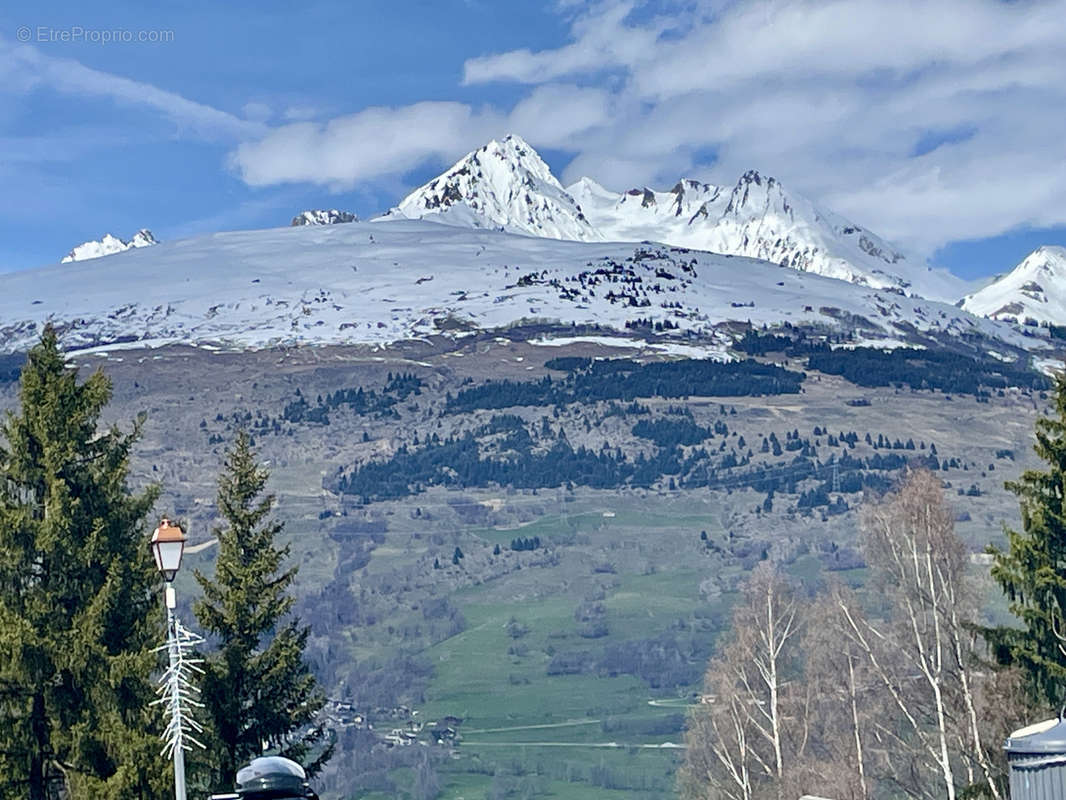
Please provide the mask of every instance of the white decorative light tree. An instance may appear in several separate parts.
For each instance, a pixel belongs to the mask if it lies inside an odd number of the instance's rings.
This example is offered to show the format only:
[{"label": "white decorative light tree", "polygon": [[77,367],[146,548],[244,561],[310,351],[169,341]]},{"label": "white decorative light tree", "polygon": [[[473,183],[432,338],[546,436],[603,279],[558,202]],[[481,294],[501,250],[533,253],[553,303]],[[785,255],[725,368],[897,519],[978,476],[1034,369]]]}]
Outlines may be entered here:
[{"label": "white decorative light tree", "polygon": [[184,754],[193,744],[204,747],[192,734],[202,732],[202,728],[193,718],[187,707],[203,707],[197,699],[199,691],[194,682],[194,673],[202,673],[201,660],[191,657],[192,649],[204,640],[182,626],[175,613],[176,597],[172,582],[180,567],[186,538],[184,531],[164,517],[154,533],[151,542],[156,565],[166,582],[165,595],[167,618],[167,643],[156,650],[167,649],[169,656],[169,667],[160,679],[159,698],[155,703],[163,706],[169,718],[163,737],[165,744],[163,754],[172,757],[174,765],[175,800],[187,800],[185,783]]}]

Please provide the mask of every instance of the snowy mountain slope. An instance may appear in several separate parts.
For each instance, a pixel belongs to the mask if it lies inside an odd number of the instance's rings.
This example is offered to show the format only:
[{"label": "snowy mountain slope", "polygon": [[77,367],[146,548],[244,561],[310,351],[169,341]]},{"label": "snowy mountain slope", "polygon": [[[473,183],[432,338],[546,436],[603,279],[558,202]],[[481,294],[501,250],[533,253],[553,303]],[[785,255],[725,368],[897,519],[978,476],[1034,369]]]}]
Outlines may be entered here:
[{"label": "snowy mountain slope", "polygon": [[666,193],[643,188],[615,194],[585,177],[568,188],[591,222],[607,239],[627,241],[654,240],[702,250],[762,259],[798,269],[863,285],[948,301],[956,300],[965,290],[965,283],[944,271],[934,270],[913,260],[871,232],[836,215],[820,210],[804,197],[789,192],[775,179],[749,170],[730,189],[683,179]]},{"label": "snowy mountain slope", "polygon": [[463,158],[441,175],[408,195],[398,206],[387,213],[382,219],[408,218],[415,219],[425,218],[465,227],[484,227],[502,229],[510,232],[557,239],[595,241],[603,238],[589,223],[575,201],[561,186],[536,151],[518,136],[511,135],[500,141],[494,140]]},{"label": "snowy mountain slope", "polygon": [[131,249],[149,247],[159,243],[148,229],[141,229],[128,241],[123,240],[108,233],[103,236],[101,240],[96,240],[85,242],[75,247],[62,259],[60,263],[66,263],[87,260],[122,252]]},{"label": "snowy mountain slope", "polygon": [[974,316],[953,306],[904,297],[763,262],[655,245],[571,242],[405,220],[214,234],[117,254],[108,260],[105,281],[98,264],[74,263],[0,275],[0,347],[10,352],[33,344],[46,320],[58,325],[66,347],[76,349],[136,342],[151,345],[176,342],[260,347],[283,343],[383,343],[447,332],[498,329],[518,323],[595,324],[621,331],[636,320],[666,323],[680,335],[689,330],[709,342],[722,336],[714,327],[726,321],[811,323],[856,332],[863,338],[896,342],[910,340],[916,331],[953,336],[977,336],[1020,347],[1034,344],[1010,326]]},{"label": "snowy mountain slope", "polygon": [[797,269],[872,287],[954,302],[966,292],[967,284],[944,271],[934,270],[910,258],[874,234],[838,216],[820,210],[804,197],[787,192],[776,179],[749,170],[731,188],[680,179],[668,192],[639,188],[615,194],[586,177],[564,190],[534,149],[513,134],[501,142],[493,141],[464,158],[440,176],[410,194],[383,218],[422,218],[461,226],[497,228],[531,235],[583,241],[655,241],[719,253],[763,259]]},{"label": "snowy mountain slope", "polygon": [[610,239],[621,241],[659,240],[664,233],[676,238],[705,207],[714,207],[723,193],[722,188],[692,180],[681,180],[668,191],[657,191],[647,188],[634,188],[620,194],[607,189],[586,176],[566,189],[583,209],[588,208],[595,217],[594,225]]},{"label": "snowy mountain slope", "polygon": [[994,281],[963,300],[962,307],[972,313],[1001,320],[1021,323],[1028,319],[1066,326],[1066,248],[1059,246],[1044,246],[1032,252],[1010,272],[996,277]]},{"label": "snowy mountain slope", "polygon": [[289,226],[323,225],[347,223],[359,221],[357,215],[350,212],[333,209],[327,210],[318,209],[314,210],[306,210],[295,216]]}]

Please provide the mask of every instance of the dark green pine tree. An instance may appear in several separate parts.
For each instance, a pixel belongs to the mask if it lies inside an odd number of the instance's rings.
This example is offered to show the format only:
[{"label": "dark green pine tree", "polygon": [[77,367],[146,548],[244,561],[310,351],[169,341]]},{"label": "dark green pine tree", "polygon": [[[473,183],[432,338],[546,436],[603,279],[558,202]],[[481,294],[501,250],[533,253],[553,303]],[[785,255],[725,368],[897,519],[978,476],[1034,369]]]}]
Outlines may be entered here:
[{"label": "dark green pine tree", "polygon": [[1017,481],[1006,483],[1006,488],[1019,497],[1022,523],[1021,531],[1007,530],[1008,545],[1005,551],[992,548],[995,557],[991,575],[1007,595],[1010,611],[1019,619],[1020,627],[1003,626],[987,632],[1000,662],[1019,666],[1026,676],[1033,699],[1056,706],[1066,702],[1066,533],[1066,378],[1059,376],[1054,387],[1054,416],[1037,419],[1035,452],[1047,465],[1046,469],[1026,470]]},{"label": "dark green pine tree", "polygon": [[291,613],[294,600],[288,593],[298,569],[285,566],[290,550],[276,541],[284,526],[270,517],[276,498],[264,492],[269,473],[257,463],[248,434],[241,431],[227,457],[218,485],[218,511],[225,524],[216,530],[219,546],[214,578],[195,574],[205,594],[193,609],[202,627],[217,639],[219,649],[208,656],[201,685],[204,714],[214,740],[210,748],[212,786],[219,789],[232,788],[237,770],[266,747],[302,763],[311,775],[318,771],[332,754],[332,745],[325,745],[325,730],[314,721],[326,701],[303,657],[309,631]]},{"label": "dark green pine tree", "polygon": [[160,664],[153,648],[165,638],[158,582],[144,523],[157,495],[155,488],[132,494],[127,487],[129,453],[139,434],[140,419],[130,434],[99,427],[99,416],[111,397],[111,382],[99,371],[80,384],[74,370],[67,367],[53,330],[48,327],[20,373],[19,408],[4,419],[0,449],[0,798],[145,798],[165,796],[169,780],[167,761],[159,757],[159,713],[148,706],[154,695],[151,677]]}]

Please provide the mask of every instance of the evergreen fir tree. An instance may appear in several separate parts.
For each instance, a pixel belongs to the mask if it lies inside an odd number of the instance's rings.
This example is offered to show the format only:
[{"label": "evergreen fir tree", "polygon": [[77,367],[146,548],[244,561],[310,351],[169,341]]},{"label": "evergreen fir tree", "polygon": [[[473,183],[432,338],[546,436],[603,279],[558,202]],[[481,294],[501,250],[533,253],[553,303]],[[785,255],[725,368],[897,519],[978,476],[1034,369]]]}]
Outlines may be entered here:
[{"label": "evergreen fir tree", "polygon": [[1021,508],[1021,531],[1007,529],[1007,550],[991,549],[996,561],[990,573],[1006,594],[1012,612],[1021,624],[1021,628],[1004,626],[987,631],[1001,662],[1012,663],[1022,669],[1034,699],[1057,706],[1066,701],[1066,545],[1066,506],[1063,489],[1066,484],[1066,379],[1060,375],[1054,386],[1054,416],[1036,419],[1036,454],[1049,465],[1047,469],[1026,469],[1017,481],[1006,481],[1006,487],[1018,497]]},{"label": "evergreen fir tree", "polygon": [[326,731],[314,721],[326,701],[303,657],[309,630],[290,614],[294,601],[288,592],[298,569],[285,566],[290,550],[276,541],[284,526],[270,518],[276,497],[264,492],[269,473],[257,463],[248,434],[240,430],[218,482],[218,511],[225,524],[216,530],[219,546],[214,578],[196,574],[205,596],[193,608],[201,625],[218,640],[218,650],[208,656],[202,681],[202,698],[212,738],[212,786],[219,788],[232,788],[237,769],[268,747],[305,765],[310,775],[318,771],[333,752],[330,744],[312,759],[312,752],[323,740]]},{"label": "evergreen fir tree", "polygon": [[99,371],[80,384],[74,370],[67,368],[54,331],[49,326],[21,372],[18,409],[3,422],[0,452],[0,798],[146,798],[163,796],[169,780],[166,760],[159,758],[159,716],[147,706],[154,694],[150,676],[160,663],[153,649],[163,638],[163,613],[157,601],[158,580],[143,523],[155,500],[155,488],[132,494],[127,486],[129,452],[139,433],[140,419],[130,434],[98,428],[100,414],[111,398],[111,382]]},{"label": "evergreen fir tree", "polygon": [[995,558],[992,575],[1008,597],[1010,610],[1020,621],[1021,627],[999,627],[988,632],[1000,662],[1019,666],[1025,674],[1033,698],[1057,706],[1066,701],[1066,545],[1066,501],[1063,496],[1066,485],[1066,377],[1059,376],[1055,383],[1055,416],[1037,419],[1035,452],[1048,466],[1047,470],[1027,469],[1018,480],[1006,483],[1006,488],[1019,497],[1022,522],[1021,531],[1007,530],[1008,545],[1005,551],[992,548]]}]

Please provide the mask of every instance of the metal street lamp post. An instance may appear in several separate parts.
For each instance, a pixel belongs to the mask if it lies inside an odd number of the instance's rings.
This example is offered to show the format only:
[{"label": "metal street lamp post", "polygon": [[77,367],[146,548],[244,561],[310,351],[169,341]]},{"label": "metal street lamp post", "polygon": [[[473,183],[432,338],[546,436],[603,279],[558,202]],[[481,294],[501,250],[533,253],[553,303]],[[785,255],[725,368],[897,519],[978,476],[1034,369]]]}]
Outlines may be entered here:
[{"label": "metal street lamp post", "polygon": [[201,731],[201,727],[184,710],[184,704],[201,705],[192,697],[198,692],[191,682],[189,670],[199,672],[198,661],[185,657],[190,648],[201,640],[181,625],[175,614],[176,597],[172,582],[180,567],[186,538],[184,531],[164,517],[154,532],[151,542],[156,565],[166,582],[165,599],[167,618],[167,648],[169,659],[169,668],[161,679],[160,700],[155,702],[164,704],[170,717],[164,736],[166,746],[171,752],[174,766],[175,800],[187,800],[185,780],[184,755],[187,740],[199,744],[190,734],[190,730]]}]

